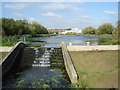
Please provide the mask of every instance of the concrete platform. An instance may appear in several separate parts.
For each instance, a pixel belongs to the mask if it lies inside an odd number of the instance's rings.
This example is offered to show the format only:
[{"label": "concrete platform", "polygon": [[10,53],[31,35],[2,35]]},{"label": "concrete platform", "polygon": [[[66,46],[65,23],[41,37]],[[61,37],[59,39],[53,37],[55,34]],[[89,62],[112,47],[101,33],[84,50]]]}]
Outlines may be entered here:
[{"label": "concrete platform", "polygon": [[100,45],[96,46],[67,46],[69,52],[70,51],[95,51],[108,50],[120,50],[118,45]]},{"label": "concrete platform", "polygon": [[0,52],[10,52],[10,50],[14,47],[4,46],[2,47],[0,47]]}]

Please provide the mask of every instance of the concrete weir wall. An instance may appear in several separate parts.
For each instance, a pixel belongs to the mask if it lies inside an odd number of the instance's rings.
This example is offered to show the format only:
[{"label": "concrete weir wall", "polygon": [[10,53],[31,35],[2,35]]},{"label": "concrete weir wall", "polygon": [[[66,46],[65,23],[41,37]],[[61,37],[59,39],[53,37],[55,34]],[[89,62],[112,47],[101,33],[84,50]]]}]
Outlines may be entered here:
[{"label": "concrete weir wall", "polygon": [[3,46],[1,47],[0,48],[0,52],[10,52],[10,50],[14,47],[7,46]]},{"label": "concrete weir wall", "polygon": [[2,77],[8,70],[9,72],[9,70],[14,62],[15,62],[15,60],[19,54],[20,54],[21,50],[25,48],[25,44],[21,42],[18,42],[10,51],[8,55],[2,60]]},{"label": "concrete weir wall", "polygon": [[119,50],[119,46],[117,45],[100,45],[96,46],[67,46],[68,51],[96,51],[109,50]]},{"label": "concrete weir wall", "polygon": [[77,83],[78,76],[75,69],[71,59],[68,51],[66,46],[64,42],[60,42],[62,43],[60,44],[62,49],[63,56],[66,70],[71,81],[71,83]]}]

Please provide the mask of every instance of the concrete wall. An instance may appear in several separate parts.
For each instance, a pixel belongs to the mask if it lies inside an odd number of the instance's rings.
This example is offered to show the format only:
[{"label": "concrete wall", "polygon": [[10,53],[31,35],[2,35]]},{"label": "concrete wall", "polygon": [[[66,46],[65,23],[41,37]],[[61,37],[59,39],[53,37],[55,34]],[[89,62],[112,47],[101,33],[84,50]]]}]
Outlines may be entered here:
[{"label": "concrete wall", "polygon": [[67,46],[68,51],[95,51],[108,50],[119,50],[119,46],[117,45],[100,45],[96,46]]},{"label": "concrete wall", "polygon": [[8,52],[14,47],[7,46],[3,46],[1,47],[0,45],[0,52]]},{"label": "concrete wall", "polygon": [[63,55],[65,67],[69,77],[71,81],[71,83],[76,83],[77,82],[78,76],[75,69],[70,56],[66,46],[65,45],[64,41],[63,43],[62,41],[61,46]]},{"label": "concrete wall", "polygon": [[9,72],[9,70],[14,62],[15,62],[15,60],[20,53],[22,49],[23,50],[25,48],[25,44],[20,42],[18,43],[11,49],[9,53],[2,61],[2,77],[8,70]]}]

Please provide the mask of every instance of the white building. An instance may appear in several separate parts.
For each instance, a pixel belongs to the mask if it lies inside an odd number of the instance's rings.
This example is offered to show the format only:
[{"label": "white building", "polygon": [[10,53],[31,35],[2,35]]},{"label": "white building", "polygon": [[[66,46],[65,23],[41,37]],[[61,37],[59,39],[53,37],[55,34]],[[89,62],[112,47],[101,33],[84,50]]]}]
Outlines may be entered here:
[{"label": "white building", "polygon": [[73,33],[77,33],[81,34],[82,30],[80,30],[77,28],[72,28],[72,29],[68,31],[61,32],[58,34],[62,34]]}]

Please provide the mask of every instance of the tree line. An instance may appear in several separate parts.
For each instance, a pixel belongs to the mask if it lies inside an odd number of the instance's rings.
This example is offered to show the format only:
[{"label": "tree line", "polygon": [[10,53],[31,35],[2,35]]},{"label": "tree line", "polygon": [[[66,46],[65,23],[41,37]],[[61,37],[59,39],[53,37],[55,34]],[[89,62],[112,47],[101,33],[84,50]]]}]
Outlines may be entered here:
[{"label": "tree line", "polygon": [[117,23],[117,26],[115,27],[110,23],[106,23],[99,26],[98,29],[96,29],[90,26],[85,28],[85,29],[82,30],[82,34],[89,34],[90,36],[90,34],[94,35],[98,35],[109,34],[113,36],[112,41],[114,42],[112,43],[120,44],[120,37],[119,39],[120,35],[120,19]]},{"label": "tree line", "polygon": [[112,34],[115,30],[116,28],[110,23],[106,23],[101,25],[97,28],[99,29],[96,29],[90,26],[85,28],[85,29],[82,30],[82,34],[94,34],[98,35],[103,34]]},{"label": "tree line", "polygon": [[48,34],[47,28],[46,28],[37,22],[33,22],[31,23],[24,19],[25,20],[15,20],[12,18],[0,18],[0,23],[2,23],[1,27],[0,25],[1,29],[0,27],[1,31],[0,29],[1,32],[0,33],[3,35],[11,36],[16,35],[31,34],[31,35],[38,34]]}]

